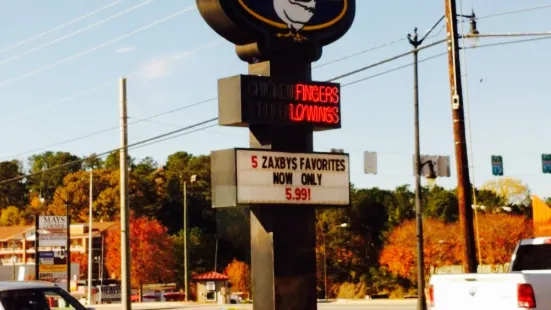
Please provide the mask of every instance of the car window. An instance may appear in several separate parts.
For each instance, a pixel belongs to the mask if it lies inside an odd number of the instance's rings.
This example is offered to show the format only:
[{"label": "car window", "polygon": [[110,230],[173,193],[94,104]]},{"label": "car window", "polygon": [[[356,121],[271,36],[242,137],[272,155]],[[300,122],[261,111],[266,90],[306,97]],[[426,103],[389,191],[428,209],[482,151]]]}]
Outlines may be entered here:
[{"label": "car window", "polygon": [[77,300],[72,300],[57,289],[30,289],[28,290],[9,290],[0,292],[0,302],[5,310],[54,310],[58,309],[75,310],[80,310],[85,308],[79,306]]}]

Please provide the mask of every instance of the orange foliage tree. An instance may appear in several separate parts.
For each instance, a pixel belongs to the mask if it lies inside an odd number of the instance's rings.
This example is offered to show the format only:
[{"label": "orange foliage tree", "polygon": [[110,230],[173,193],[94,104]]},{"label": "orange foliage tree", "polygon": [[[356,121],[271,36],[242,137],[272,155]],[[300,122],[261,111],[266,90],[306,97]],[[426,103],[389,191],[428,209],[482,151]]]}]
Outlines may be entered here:
[{"label": "orange foliage tree", "polygon": [[88,272],[88,254],[86,253],[72,252],[70,256],[71,260],[71,262],[79,264],[79,278],[83,278],[87,276]]},{"label": "orange foliage tree", "polygon": [[[175,260],[172,254],[173,247],[172,240],[168,234],[167,229],[157,220],[144,217],[130,218],[130,226],[131,270],[131,283],[133,287],[140,288],[140,295],[142,285],[150,283],[165,283],[173,281],[174,275]],[[107,234],[106,241],[106,254],[105,265],[110,274],[120,275],[121,268],[120,263],[120,224],[118,224],[119,229],[112,230]]]},{"label": "orange foliage tree", "polygon": [[482,260],[482,264],[489,265],[493,267],[505,264],[509,262],[512,254],[519,240],[533,236],[533,228],[532,221],[521,215],[497,214],[485,214],[478,216],[478,221],[480,241],[480,252]]},{"label": "orange foliage tree", "polygon": [[[501,266],[509,262],[515,247],[519,240],[531,237],[533,233],[533,228],[531,221],[520,215],[502,214],[480,214],[478,218],[478,226],[482,264],[491,266],[495,270],[495,266]],[[431,269],[435,273],[438,267],[462,264],[462,243],[459,223],[446,224],[438,220],[424,219],[424,242],[425,274],[429,277]],[[379,261],[384,266],[393,274],[412,280],[416,278],[416,264],[417,260],[416,241],[416,228],[415,221],[408,221],[397,227],[389,234],[387,242],[381,253]]]},{"label": "orange foliage tree", "polygon": [[232,285],[232,292],[250,292],[250,270],[249,265],[244,262],[238,260],[234,258],[232,262],[225,268],[224,272],[229,278]]},{"label": "orange foliage tree", "polygon": [[[458,225],[454,224],[446,224],[442,221],[431,219],[424,219],[424,244],[425,274],[428,276],[431,270],[435,270],[439,267],[445,265],[452,265],[460,263],[460,247]],[[379,261],[381,265],[387,267],[390,272],[395,275],[414,280],[416,276],[416,269],[417,255],[416,246],[417,242],[416,235],[416,225],[415,221],[408,221],[397,227],[389,234],[386,246],[382,250]]]}]

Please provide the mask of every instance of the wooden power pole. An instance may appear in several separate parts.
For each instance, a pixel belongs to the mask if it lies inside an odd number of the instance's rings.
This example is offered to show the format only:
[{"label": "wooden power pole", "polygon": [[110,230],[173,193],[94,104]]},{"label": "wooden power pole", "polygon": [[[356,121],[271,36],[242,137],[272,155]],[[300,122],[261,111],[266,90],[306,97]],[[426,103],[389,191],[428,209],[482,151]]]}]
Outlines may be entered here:
[{"label": "wooden power pole", "polygon": [[445,11],[447,27],[448,58],[452,108],[453,123],[457,177],[457,196],[459,205],[460,223],[463,232],[464,246],[464,272],[477,273],[477,268],[476,251],[474,233],[472,202],[472,186],[470,182],[469,169],[466,139],[462,89],[461,73],[459,55],[456,3],[456,0],[445,0]]}]

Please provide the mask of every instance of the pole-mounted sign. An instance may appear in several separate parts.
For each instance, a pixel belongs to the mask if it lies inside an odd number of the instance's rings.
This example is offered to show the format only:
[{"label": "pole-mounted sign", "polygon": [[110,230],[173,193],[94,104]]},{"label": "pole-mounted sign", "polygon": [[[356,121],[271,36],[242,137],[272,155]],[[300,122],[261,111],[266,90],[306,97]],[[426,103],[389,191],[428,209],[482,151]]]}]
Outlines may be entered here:
[{"label": "pole-mounted sign", "polygon": [[[261,59],[270,59],[274,56],[280,57],[281,53],[288,54],[313,62],[321,57],[322,47],[332,43],[342,37],[348,30],[352,24],[355,14],[355,0],[197,0],[197,6],[206,22],[221,36],[238,46],[245,46],[251,44],[258,44],[255,48]],[[246,56],[237,50],[240,57]]]},{"label": "pole-mounted sign", "polygon": [[227,177],[223,183],[217,183],[220,179],[215,178],[212,185],[213,191],[213,207],[247,206],[253,204],[279,204],[334,206],[348,206],[350,201],[349,154],[323,153],[295,153],[250,149],[230,149],[213,152],[211,156],[211,164],[213,171],[227,171],[228,167],[235,167],[234,178]]},{"label": "pole-mounted sign", "polygon": [[503,161],[503,157],[501,156],[493,155],[491,156],[492,170],[492,174],[495,176],[503,176],[504,172]]},{"label": "pole-mounted sign", "polygon": [[551,154],[542,154],[542,170],[544,174],[551,174]]},{"label": "pole-mounted sign", "polygon": [[351,28],[355,15],[355,0],[195,0],[202,16],[211,28],[235,46],[238,57],[249,64],[248,74],[221,79],[218,85],[219,111],[219,124],[223,126],[249,127],[250,146],[254,149],[235,149],[218,151],[211,153],[211,182],[214,208],[250,205],[252,288],[254,294],[254,308],[263,310],[316,309],[316,213],[314,207],[340,207],[350,205],[349,159],[347,154],[313,153],[313,131],[342,128],[340,84],[312,81],[312,63],[321,57],[323,47],[340,39]]},{"label": "pole-mounted sign", "polygon": [[336,83],[304,81],[287,82],[264,76],[239,75],[218,80],[218,92],[225,95],[219,97],[219,105],[220,125],[233,126],[247,126],[252,124],[301,125],[299,124],[313,125],[315,130],[336,129],[341,128],[340,91],[340,85]]}]

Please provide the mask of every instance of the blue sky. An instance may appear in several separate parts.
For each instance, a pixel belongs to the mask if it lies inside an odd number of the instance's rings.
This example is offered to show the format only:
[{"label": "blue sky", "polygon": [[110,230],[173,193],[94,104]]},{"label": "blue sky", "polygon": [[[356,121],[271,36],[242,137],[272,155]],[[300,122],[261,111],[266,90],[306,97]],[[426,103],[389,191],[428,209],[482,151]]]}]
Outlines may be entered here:
[{"label": "blue sky", "polygon": [[[27,162],[27,152],[118,125],[119,117],[117,79],[128,75],[128,106],[130,122],[215,97],[217,79],[246,72],[248,66],[236,58],[232,44],[222,41],[204,22],[196,10],[192,9],[152,26],[146,26],[195,5],[193,0],[93,0],[59,0],[54,7],[48,1],[0,0],[0,73],[0,100],[1,160],[16,158]],[[490,155],[495,154],[504,156],[506,176],[520,178],[538,195],[551,196],[551,175],[541,174],[540,153],[550,153],[551,112],[549,80],[551,39],[518,44],[468,50],[466,72],[471,122],[475,180],[477,186],[491,179]],[[412,69],[409,67],[343,88],[343,126],[341,130],[315,134],[316,151],[326,151],[333,147],[345,149],[351,156],[351,178],[357,186],[390,188],[413,181],[411,156],[413,149]],[[322,63],[403,38],[416,26],[423,32],[443,15],[444,1],[358,0],[356,23],[343,39],[325,48]],[[453,140],[446,56],[420,64],[421,141],[423,154],[453,155]],[[207,155],[211,150],[248,146],[247,128],[214,127],[131,151],[132,157],[152,156],[162,164],[169,154],[181,150]],[[216,116],[218,103],[212,101],[130,126],[129,139],[131,143]],[[481,33],[551,31],[550,8],[480,20],[478,24]],[[406,40],[314,70],[314,79],[324,80],[408,50]],[[119,130],[114,130],[50,148],[82,155],[114,149],[119,146]],[[473,7],[479,16],[550,4],[547,0],[462,0],[463,11],[467,15]],[[411,62],[411,57],[407,57],[341,80],[345,83],[370,76]],[[363,175],[363,154],[365,150],[379,152],[379,175]],[[84,19],[20,44],[16,44],[114,2],[111,6]],[[456,186],[455,167],[452,161],[452,177],[438,180],[438,184],[447,187]],[[421,59],[446,51],[445,45],[420,52]],[[499,39],[480,39],[479,44],[498,43]],[[129,10],[140,3],[145,3],[141,7]],[[446,35],[442,30],[437,38]]]}]

